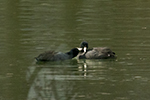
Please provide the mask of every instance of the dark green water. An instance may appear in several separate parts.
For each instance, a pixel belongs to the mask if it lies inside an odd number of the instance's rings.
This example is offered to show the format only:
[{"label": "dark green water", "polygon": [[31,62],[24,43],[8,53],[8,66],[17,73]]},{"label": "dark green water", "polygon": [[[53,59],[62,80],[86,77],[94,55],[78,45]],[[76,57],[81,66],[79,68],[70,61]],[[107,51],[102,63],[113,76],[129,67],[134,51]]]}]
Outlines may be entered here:
[{"label": "dark green water", "polygon": [[[109,0],[36,0],[0,0],[0,63],[0,100],[148,100],[150,97],[150,60],[149,56],[150,44],[150,1],[146,0],[129,1]],[[106,46],[111,48],[116,53],[118,58],[115,60],[79,60],[75,59],[61,62],[53,62],[36,64],[34,57],[43,52],[49,50],[54,50],[64,52],[68,51],[74,47],[77,47],[83,39],[89,42],[89,47],[95,47]]]}]

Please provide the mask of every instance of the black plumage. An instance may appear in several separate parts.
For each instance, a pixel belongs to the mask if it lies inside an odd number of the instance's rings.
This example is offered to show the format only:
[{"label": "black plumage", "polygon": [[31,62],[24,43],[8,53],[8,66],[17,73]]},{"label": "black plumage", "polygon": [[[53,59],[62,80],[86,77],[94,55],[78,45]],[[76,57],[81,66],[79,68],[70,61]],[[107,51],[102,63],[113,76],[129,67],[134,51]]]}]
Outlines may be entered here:
[{"label": "black plumage", "polygon": [[93,47],[92,49],[88,49],[88,43],[84,41],[84,42],[81,43],[80,46],[82,48],[82,52],[79,53],[78,56],[79,59],[104,59],[111,58],[115,58],[115,54],[110,48],[106,47]]},{"label": "black plumage", "polygon": [[79,52],[80,51],[76,48],[71,49],[68,53],[67,51],[66,53],[51,51],[47,51],[41,54],[37,57],[35,59],[38,61],[57,61],[71,59],[77,56]]}]

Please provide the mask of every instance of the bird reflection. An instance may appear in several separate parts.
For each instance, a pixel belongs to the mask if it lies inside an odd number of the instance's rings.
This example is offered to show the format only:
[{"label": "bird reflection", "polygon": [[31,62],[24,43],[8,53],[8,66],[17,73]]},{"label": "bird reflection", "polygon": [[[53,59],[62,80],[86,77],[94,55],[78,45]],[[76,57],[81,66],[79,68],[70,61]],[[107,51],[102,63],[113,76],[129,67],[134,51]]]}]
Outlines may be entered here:
[{"label": "bird reflection", "polygon": [[[54,68],[50,68],[44,67],[45,68],[39,67],[37,68],[33,67],[29,67],[27,73],[27,81],[31,84],[30,87],[28,94],[28,100],[59,100],[72,100],[73,97],[74,99],[77,94],[72,94],[72,90],[73,90],[74,83],[67,80],[67,74],[65,77],[63,70],[58,70]],[[71,97],[66,96],[68,95],[71,95]]]},{"label": "bird reflection", "polygon": [[106,74],[107,72],[109,67],[108,67],[111,62],[114,62],[114,60],[110,59],[105,60],[103,59],[104,60],[100,59],[81,59],[83,60],[79,59],[81,60],[77,60],[79,65],[78,67],[78,71],[83,74],[82,75],[82,76],[87,79],[94,80],[101,79],[105,79],[104,77],[108,74]]},{"label": "bird reflection", "polygon": [[105,72],[106,74],[108,59],[106,62],[102,60],[99,60],[77,59],[71,62],[55,63],[52,62],[48,63],[40,64],[36,64],[32,66],[28,67],[27,73],[26,78],[27,76],[27,80],[30,86],[29,85],[28,100],[36,99],[34,100],[73,100],[76,98],[77,98],[81,91],[77,90],[81,87],[78,83],[79,81],[83,81],[83,79],[88,80],[94,80],[105,79],[104,75],[106,75]]},{"label": "bird reflection", "polygon": [[80,64],[78,68],[79,72],[82,72],[82,74],[85,78],[86,77],[88,72],[86,71],[88,71],[88,67],[86,62],[85,61],[81,62],[81,60],[78,60],[78,63],[82,64],[81,65]]}]

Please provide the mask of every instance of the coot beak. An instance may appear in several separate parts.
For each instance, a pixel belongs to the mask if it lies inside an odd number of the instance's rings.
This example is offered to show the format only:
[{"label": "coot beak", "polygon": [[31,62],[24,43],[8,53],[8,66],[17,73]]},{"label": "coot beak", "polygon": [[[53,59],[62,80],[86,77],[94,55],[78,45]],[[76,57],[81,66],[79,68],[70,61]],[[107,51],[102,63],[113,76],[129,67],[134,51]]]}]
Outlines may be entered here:
[{"label": "coot beak", "polygon": [[76,48],[80,51],[82,51],[82,48]]},{"label": "coot beak", "polygon": [[86,52],[87,48],[88,47],[84,47],[84,54]]}]

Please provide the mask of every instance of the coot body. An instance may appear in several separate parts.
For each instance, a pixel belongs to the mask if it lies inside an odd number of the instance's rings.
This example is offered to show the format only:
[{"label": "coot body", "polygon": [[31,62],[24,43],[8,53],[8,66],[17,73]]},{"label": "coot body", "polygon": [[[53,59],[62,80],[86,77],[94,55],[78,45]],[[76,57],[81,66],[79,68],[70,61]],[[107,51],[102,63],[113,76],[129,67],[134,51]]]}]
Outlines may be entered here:
[{"label": "coot body", "polygon": [[79,53],[78,56],[79,59],[104,59],[111,58],[115,58],[115,54],[110,48],[106,47],[95,47],[91,49],[88,49],[88,43],[84,41],[84,42],[81,43],[80,46],[82,48],[82,52]]},{"label": "coot body", "polygon": [[38,61],[59,61],[64,60],[71,59],[77,56],[79,52],[78,48],[74,48],[70,50],[70,51],[66,53],[51,51],[47,51],[41,54],[37,57],[35,59]]}]

